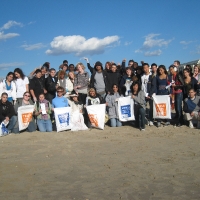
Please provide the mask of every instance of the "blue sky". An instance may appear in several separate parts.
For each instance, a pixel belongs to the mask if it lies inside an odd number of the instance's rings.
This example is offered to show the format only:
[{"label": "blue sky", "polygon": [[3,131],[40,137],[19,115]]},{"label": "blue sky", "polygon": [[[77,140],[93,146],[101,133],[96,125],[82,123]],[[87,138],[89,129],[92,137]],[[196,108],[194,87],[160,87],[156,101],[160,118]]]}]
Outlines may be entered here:
[{"label": "blue sky", "polygon": [[132,59],[140,63],[141,60],[150,63],[164,64],[168,67],[174,60],[178,59],[182,63],[198,59],[200,58],[200,35],[199,18],[200,0],[170,0],[166,1],[162,0],[103,0],[99,1],[95,0],[59,0],[55,1],[51,0],[31,0],[1,0],[0,5],[0,11],[1,15],[0,22],[0,77],[5,76],[9,71],[13,71],[16,67],[20,67],[27,75],[35,68],[47,61],[51,62],[51,67],[57,69],[63,60],[67,59],[70,63],[85,62],[82,57],[87,56],[92,64],[100,60],[103,64],[107,61],[121,62],[123,58]]}]

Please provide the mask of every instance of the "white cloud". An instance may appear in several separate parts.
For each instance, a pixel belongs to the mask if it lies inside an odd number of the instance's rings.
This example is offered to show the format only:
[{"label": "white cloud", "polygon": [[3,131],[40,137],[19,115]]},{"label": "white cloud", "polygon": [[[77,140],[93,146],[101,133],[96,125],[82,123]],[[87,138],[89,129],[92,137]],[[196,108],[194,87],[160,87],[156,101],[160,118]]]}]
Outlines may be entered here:
[{"label": "white cloud", "polygon": [[187,45],[194,42],[195,41],[180,41],[180,44]]},{"label": "white cloud", "polygon": [[[145,41],[143,43],[142,47],[139,49],[135,50],[135,53],[144,53],[144,56],[157,56],[161,55],[162,51],[163,50],[159,49],[163,47],[167,47],[169,43],[171,43],[173,39],[166,40],[164,39],[160,39],[156,37],[161,35],[160,34],[156,34],[152,33],[153,34],[147,34],[149,35],[145,36]],[[154,49],[158,47],[159,47],[161,47],[158,49]],[[153,49],[155,50],[152,50]]]},{"label": "white cloud", "polygon": [[36,21],[31,21],[27,24],[30,25],[36,23]]},{"label": "white cloud", "polygon": [[40,49],[45,47],[47,46],[41,43],[38,43],[30,45],[26,44],[20,46],[26,50],[31,50]]},{"label": "white cloud", "polygon": [[133,41],[129,41],[131,42],[126,41],[124,44],[126,46],[131,45]]},{"label": "white cloud", "polygon": [[23,62],[12,62],[10,63],[1,63],[0,66],[1,71],[2,70],[6,70],[11,67],[16,67],[23,66],[26,64]]},{"label": "white cloud", "polygon": [[46,54],[51,55],[55,55],[68,54],[72,53],[76,55],[77,56],[85,55],[89,55],[100,54],[104,52],[106,48],[112,44],[119,42],[119,36],[108,36],[102,39],[101,39],[94,37],[87,39],[85,37],[78,35],[74,35],[70,36],[59,36],[55,37],[51,43],[50,42],[51,48],[46,51]]},{"label": "white cloud", "polygon": [[15,37],[20,35],[17,33],[10,33],[4,34],[3,30],[1,33],[0,31],[0,40],[4,40],[9,39]]},{"label": "white cloud", "polygon": [[19,22],[13,21],[9,20],[11,21],[9,21],[1,27],[0,26],[0,30],[5,30],[9,29],[14,26],[18,26],[22,27],[23,25],[23,24]]},{"label": "white cloud", "polygon": [[150,49],[150,48],[158,46],[158,47],[167,46],[168,46],[168,45],[173,39],[168,40],[162,39],[158,39],[154,37],[161,35],[159,34],[150,34],[146,36],[145,35],[145,40],[143,44],[143,47],[141,48],[146,49]]},{"label": "white cloud", "polygon": [[161,55],[162,51],[159,49],[160,50],[151,51],[147,51],[143,54],[146,56],[157,56]]}]

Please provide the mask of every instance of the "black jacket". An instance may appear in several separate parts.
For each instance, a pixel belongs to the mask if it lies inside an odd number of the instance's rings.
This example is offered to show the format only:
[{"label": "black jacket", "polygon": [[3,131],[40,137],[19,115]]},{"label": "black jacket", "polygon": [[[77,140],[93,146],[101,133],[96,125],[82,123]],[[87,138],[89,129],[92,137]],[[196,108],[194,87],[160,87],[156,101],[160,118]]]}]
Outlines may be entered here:
[{"label": "black jacket", "polygon": [[49,94],[54,95],[55,95],[56,91],[56,86],[58,82],[58,77],[54,77],[54,81],[53,78],[49,75],[46,79],[46,83],[45,86],[46,84],[46,89]]},{"label": "black jacket", "polygon": [[9,117],[9,119],[13,116],[15,115],[15,111],[13,106],[11,102],[7,101],[6,102],[4,105],[0,99],[0,124],[3,120],[4,122],[5,117]]},{"label": "black jacket", "polygon": [[108,73],[107,74],[106,80],[107,82],[107,89],[110,93],[112,91],[112,87],[114,83],[115,84],[119,86],[121,78],[121,74],[117,72],[114,73],[112,72]]}]

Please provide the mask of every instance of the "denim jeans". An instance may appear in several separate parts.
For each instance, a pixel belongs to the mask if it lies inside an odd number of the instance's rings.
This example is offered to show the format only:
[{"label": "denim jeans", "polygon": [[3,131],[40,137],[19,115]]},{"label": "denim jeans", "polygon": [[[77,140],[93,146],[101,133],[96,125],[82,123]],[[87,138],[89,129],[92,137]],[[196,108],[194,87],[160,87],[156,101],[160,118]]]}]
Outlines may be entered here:
[{"label": "denim jeans", "polygon": [[15,133],[16,131],[15,132],[14,128],[17,122],[17,116],[12,116],[9,121],[9,123],[7,127],[8,130]]},{"label": "denim jeans", "polygon": [[29,124],[27,128],[28,133],[29,132],[33,132],[36,131],[36,126],[35,121],[32,120]]},{"label": "denim jeans", "polygon": [[115,118],[111,118],[110,121],[111,128],[112,127],[118,127],[122,126],[122,123],[118,120],[120,119]]},{"label": "denim jeans", "polygon": [[52,124],[50,119],[46,120],[41,119],[37,119],[37,124],[40,132],[52,132]]},{"label": "denim jeans", "polygon": [[145,111],[143,107],[141,108],[139,108],[139,128],[145,129]]},{"label": "denim jeans", "polygon": [[146,97],[146,102],[149,102],[149,109],[146,109],[148,117],[149,122],[150,121],[153,121],[153,100],[151,99],[147,99]]},{"label": "denim jeans", "polygon": [[176,116],[178,119],[179,124],[182,120],[182,115],[183,117],[182,111],[182,107],[183,93],[182,92],[180,93],[175,94],[175,106]]}]

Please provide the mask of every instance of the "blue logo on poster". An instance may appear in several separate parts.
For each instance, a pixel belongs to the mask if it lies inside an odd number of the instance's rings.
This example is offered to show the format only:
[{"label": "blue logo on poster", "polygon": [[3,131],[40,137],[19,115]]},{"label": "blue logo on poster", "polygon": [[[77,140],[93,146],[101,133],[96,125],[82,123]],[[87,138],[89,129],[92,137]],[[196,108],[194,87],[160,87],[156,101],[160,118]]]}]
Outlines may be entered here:
[{"label": "blue logo on poster", "polygon": [[69,113],[63,113],[65,114],[59,114],[58,116],[59,122],[60,124],[67,123],[65,124],[69,125]]},{"label": "blue logo on poster", "polygon": [[132,116],[131,115],[130,105],[123,105],[125,106],[121,106],[121,113],[123,118],[127,118]]}]

